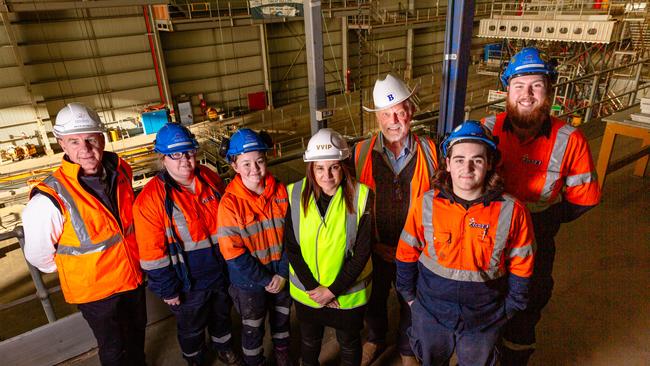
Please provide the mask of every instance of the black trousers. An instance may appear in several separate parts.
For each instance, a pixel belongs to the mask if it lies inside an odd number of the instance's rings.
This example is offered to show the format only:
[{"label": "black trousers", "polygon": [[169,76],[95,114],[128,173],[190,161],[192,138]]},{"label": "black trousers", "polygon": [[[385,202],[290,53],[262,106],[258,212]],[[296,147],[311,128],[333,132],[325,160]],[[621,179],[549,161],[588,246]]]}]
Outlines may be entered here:
[{"label": "black trousers", "polygon": [[[300,322],[301,340],[301,354],[303,366],[316,366],[320,364],[318,360],[320,353],[324,329],[323,325],[305,322]],[[360,330],[352,329],[335,329],[337,338],[340,348],[340,366],[356,366],[360,365],[362,352],[361,345]]]},{"label": "black trousers", "polygon": [[[366,325],[368,330],[367,341],[378,344],[385,344],[388,330],[388,300],[391,288],[396,279],[396,264],[384,261],[375,254],[372,255],[373,265],[373,279],[372,292],[367,307],[365,319]],[[397,348],[401,355],[413,356],[414,354],[409,343],[409,338],[407,334],[407,330],[411,325],[411,310],[407,303],[402,299],[401,295],[397,294],[400,308],[400,315],[397,336]]]},{"label": "black trousers", "polygon": [[118,366],[129,365],[138,366],[145,365],[145,355],[144,351],[145,331],[147,321],[146,308],[146,300],[144,286],[142,285],[136,289],[116,294],[104,299],[82,304],[78,304],[78,308],[84,318],[88,323],[97,341],[100,361],[103,366]]}]

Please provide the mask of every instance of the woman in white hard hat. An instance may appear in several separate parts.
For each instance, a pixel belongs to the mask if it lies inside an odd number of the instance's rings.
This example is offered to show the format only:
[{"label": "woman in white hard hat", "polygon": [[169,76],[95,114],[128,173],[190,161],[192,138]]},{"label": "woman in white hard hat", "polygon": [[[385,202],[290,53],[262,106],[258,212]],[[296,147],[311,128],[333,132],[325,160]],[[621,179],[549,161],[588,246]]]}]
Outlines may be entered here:
[{"label": "woman in white hard hat", "polygon": [[198,143],[194,136],[186,127],[169,122],[158,131],[153,150],[159,153],[164,169],[146,184],[136,200],[133,210],[141,266],[148,276],[148,288],[166,303],[176,318],[178,339],[182,355],[189,365],[203,365],[206,359],[205,330],[208,330],[211,348],[215,350],[220,361],[228,365],[240,365],[242,360],[232,349],[231,317],[230,312],[232,302],[227,291],[229,284],[225,262],[219,250],[217,240],[217,211],[225,188],[218,175],[208,168],[197,163]]},{"label": "woman in white hard hat", "polygon": [[307,164],[305,178],[287,187],[290,205],[285,224],[285,243],[290,265],[290,291],[300,323],[302,364],[307,366],[318,365],[324,326],[335,328],[340,348],[340,365],[359,365],[361,361],[361,347],[360,336],[366,304],[370,295],[372,265],[370,261],[371,237],[370,202],[374,202],[369,187],[357,182],[344,161],[351,155],[348,145],[341,135],[330,129],[322,129],[310,139],[303,159]]}]

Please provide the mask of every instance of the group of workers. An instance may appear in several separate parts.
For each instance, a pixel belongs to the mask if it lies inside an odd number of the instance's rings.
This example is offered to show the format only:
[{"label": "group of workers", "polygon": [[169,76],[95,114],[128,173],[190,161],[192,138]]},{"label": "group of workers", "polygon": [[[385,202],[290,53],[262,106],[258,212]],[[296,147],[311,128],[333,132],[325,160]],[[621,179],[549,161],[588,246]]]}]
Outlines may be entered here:
[{"label": "group of workers", "polygon": [[[187,128],[170,122],[158,131],[154,144],[162,169],[136,196],[131,186],[132,172],[126,161],[106,150],[101,120],[95,111],[79,103],[68,104],[57,114],[54,133],[65,154],[60,168],[33,188],[23,214],[26,259],[43,272],[58,272],[65,301],[76,304],[96,337],[101,365],[145,365],[144,339],[147,320],[143,272],[150,290],[167,304],[175,317],[181,354],[190,366],[205,364],[209,345],[221,362],[230,365],[290,365],[299,357],[289,353],[291,308],[299,320],[301,365],[318,365],[325,326],[334,328],[340,348],[340,365],[370,365],[387,347],[389,293],[394,286],[400,307],[396,346],[404,365],[447,365],[454,351],[460,365],[526,365],[535,347],[535,327],[551,295],[556,234],[561,224],[575,219],[600,202],[600,192],[587,142],[581,131],[550,115],[550,93],[555,71],[542,52],[526,47],[511,59],[501,78],[507,92],[506,111],[480,121],[464,121],[437,147],[431,139],[411,133],[411,122],[416,106],[411,100],[414,91],[392,74],[376,82],[373,92],[374,107],[364,109],[375,114],[381,131],[351,148],[340,134],[326,127],[311,137],[303,156],[306,166],[305,178],[286,187],[267,170],[268,138],[242,127],[227,140],[222,152],[236,174],[227,187],[216,173],[197,162],[199,143]],[[234,349],[230,312],[233,305],[241,317],[241,350]],[[267,314],[273,348],[272,360],[266,359],[263,347]],[[364,344],[361,337],[364,325],[368,334]]]}]

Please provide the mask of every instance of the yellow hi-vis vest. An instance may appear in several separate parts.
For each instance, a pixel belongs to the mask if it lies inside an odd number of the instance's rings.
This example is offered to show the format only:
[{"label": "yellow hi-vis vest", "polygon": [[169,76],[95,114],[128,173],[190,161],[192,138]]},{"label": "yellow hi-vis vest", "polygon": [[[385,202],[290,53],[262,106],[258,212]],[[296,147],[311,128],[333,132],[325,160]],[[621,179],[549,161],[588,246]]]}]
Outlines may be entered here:
[{"label": "yellow hi-vis vest", "polygon": [[[301,201],[301,195],[305,185],[305,179],[287,186],[294,234],[300,246],[303,258],[317,282],[326,287],[331,285],[339,274],[347,254],[353,252],[360,218],[365,210],[370,188],[360,183],[356,183],[356,196],[354,202],[354,213],[349,213],[346,208],[342,187],[339,187],[330,202],[324,218],[320,214],[312,193],[306,214]],[[368,301],[371,291],[371,282],[372,264],[370,259],[354,284],[344,293],[337,297],[341,309],[351,309],[365,305]],[[305,305],[315,308],[323,307],[311,299],[296,275],[294,269],[290,266],[289,270],[290,282],[290,293],[293,299]]]}]

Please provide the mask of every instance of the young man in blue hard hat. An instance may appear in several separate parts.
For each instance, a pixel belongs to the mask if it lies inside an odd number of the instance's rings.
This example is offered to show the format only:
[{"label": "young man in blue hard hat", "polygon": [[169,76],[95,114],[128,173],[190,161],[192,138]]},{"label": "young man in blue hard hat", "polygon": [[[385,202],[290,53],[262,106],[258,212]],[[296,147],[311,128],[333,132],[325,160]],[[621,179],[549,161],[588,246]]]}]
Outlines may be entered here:
[{"label": "young man in blue hard hat", "polygon": [[498,173],[504,177],[506,191],[525,203],[531,212],[538,249],[531,287],[530,302],[526,310],[516,315],[506,326],[501,349],[502,365],[526,365],[535,348],[535,327],[541,317],[541,311],[550,299],[553,286],[552,272],[555,253],[554,238],[561,224],[574,220],[598,204],[601,195],[592,158],[586,138],[579,130],[550,115],[552,84],[556,77],[554,66],[541,51],[531,46],[523,49],[512,58],[500,79],[507,90],[506,112],[485,118],[483,122],[499,140],[498,148],[504,158]]},{"label": "young man in blue hard hat", "polygon": [[217,353],[219,360],[228,365],[240,365],[240,358],[233,350],[230,311],[232,304],[228,291],[229,284],[225,262],[218,248],[217,235],[217,213],[224,190],[220,177],[210,169],[197,163],[198,143],[193,134],[184,126],[169,122],[158,131],[153,150],[159,154],[163,167],[159,174],[148,182],[136,199],[133,210],[136,234],[140,256],[140,265],[148,275],[148,287],[166,303],[176,318],[178,340],[183,357],[190,366],[205,365],[205,331],[207,327],[211,346]]},{"label": "young man in blue hard hat", "polygon": [[412,323],[409,333],[412,348],[424,366],[447,365],[454,350],[461,366],[495,365],[497,361],[496,345],[505,321],[526,306],[529,281],[533,269],[534,243],[530,217],[524,205],[513,197],[503,193],[503,184],[495,169],[500,159],[495,142],[488,130],[476,121],[467,121],[455,129],[442,144],[441,150],[445,159],[433,182],[434,187],[416,200],[407,218],[397,249],[397,289],[412,308]]},{"label": "young man in blue hard hat", "polygon": [[291,366],[289,354],[291,297],[286,283],[289,276],[288,262],[283,243],[285,218],[288,206],[288,198],[285,186],[275,178],[267,168],[266,152],[270,146],[258,133],[246,128],[241,128],[230,137],[225,157],[237,174],[229,184],[221,201],[217,215],[219,247],[227,263],[231,282],[229,291],[242,320],[241,342],[245,363],[250,366],[265,365],[264,348],[265,323],[268,312],[275,366]]},{"label": "young man in blue hard hat", "polygon": [[105,141],[103,124],[95,111],[80,103],[70,103],[58,112],[53,132],[64,152],[62,165],[30,192],[30,199],[22,214],[25,237],[25,258],[42,272],[59,272],[62,292],[68,303],[76,304],[97,340],[99,358],[102,365],[145,365],[144,345],[146,320],[145,292],[142,283],[142,274],[138,264],[138,252],[133,227],[132,205],[134,198],[131,167],[114,153],[104,151]]}]

